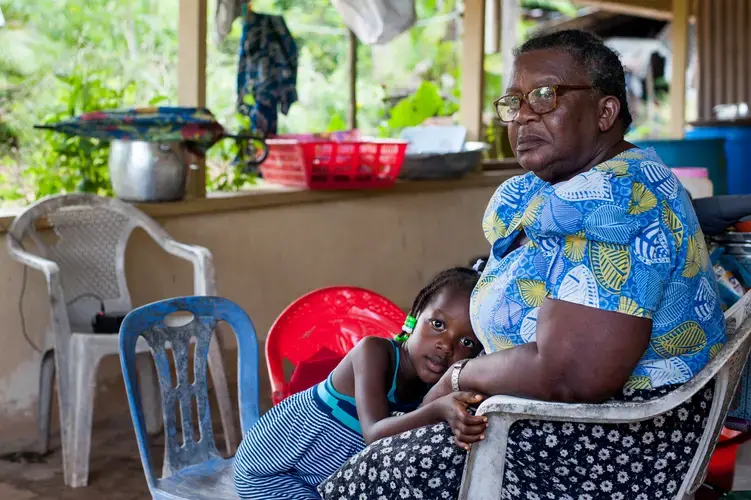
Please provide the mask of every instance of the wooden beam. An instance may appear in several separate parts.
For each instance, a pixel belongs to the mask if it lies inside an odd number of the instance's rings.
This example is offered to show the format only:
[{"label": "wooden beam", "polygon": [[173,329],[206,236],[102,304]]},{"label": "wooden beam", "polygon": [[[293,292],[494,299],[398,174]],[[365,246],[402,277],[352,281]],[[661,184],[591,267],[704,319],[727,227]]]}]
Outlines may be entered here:
[{"label": "wooden beam", "polygon": [[686,77],[688,61],[689,35],[689,0],[674,0],[673,5],[673,19],[671,25],[672,49],[672,74],[670,88],[671,117],[670,132],[672,137],[679,138],[684,137],[686,98]]},{"label": "wooden beam", "polygon": [[504,91],[509,85],[512,73],[514,57],[513,50],[519,42],[519,33],[518,28],[521,17],[521,9],[519,0],[503,0],[501,11],[502,27],[501,54],[502,52],[502,90]]},{"label": "wooden beam", "polygon": [[348,56],[349,84],[349,125],[350,129],[357,129],[357,94],[356,87],[358,71],[357,70],[357,56],[358,40],[354,32],[350,30],[348,40]]},{"label": "wooden beam", "polygon": [[[206,49],[207,27],[207,0],[179,0],[178,37],[178,105],[189,107],[206,107]],[[190,172],[187,191],[189,197],[205,198],[206,188],[206,170],[204,161],[196,162],[197,169]]]},{"label": "wooden beam", "polygon": [[486,30],[485,51],[486,54],[493,54],[498,53],[500,49],[501,29],[501,0],[486,0],[486,22],[485,26]]},{"label": "wooden beam", "polygon": [[482,119],[484,91],[484,45],[485,23],[485,0],[465,0],[464,4],[461,58],[461,76],[460,123],[467,128],[467,140],[480,140],[482,131]]},{"label": "wooden beam", "polygon": [[[663,20],[671,20],[673,16],[672,0],[576,0],[576,5],[587,6],[594,6],[604,11],[654,19]],[[688,0],[676,0],[679,2]]]}]

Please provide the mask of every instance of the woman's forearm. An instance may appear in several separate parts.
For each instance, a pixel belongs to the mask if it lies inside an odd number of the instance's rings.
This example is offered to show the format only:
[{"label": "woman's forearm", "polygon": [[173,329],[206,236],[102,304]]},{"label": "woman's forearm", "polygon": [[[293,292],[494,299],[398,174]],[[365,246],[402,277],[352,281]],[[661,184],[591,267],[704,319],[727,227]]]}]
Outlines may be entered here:
[{"label": "woman's forearm", "polygon": [[488,395],[508,395],[548,401],[573,402],[600,402],[613,394],[613,384],[593,379],[596,375],[592,373],[586,375],[586,380],[581,380],[583,373],[582,367],[576,366],[576,360],[562,364],[559,360],[546,360],[540,353],[536,342],[530,343],[476,358],[467,363],[460,374],[459,383],[461,390],[478,392]]},{"label": "woman's forearm", "polygon": [[476,391],[490,396],[502,394],[545,400],[555,399],[549,375],[541,367],[536,343],[530,343],[524,345],[479,357],[472,360],[465,365],[460,374],[459,383],[461,390],[467,390]]},{"label": "woman's forearm", "polygon": [[428,425],[439,423],[442,420],[434,405],[426,405],[406,414],[398,416],[384,418],[370,425],[363,425],[363,438],[366,445],[383,438],[396,435],[414,429]]}]

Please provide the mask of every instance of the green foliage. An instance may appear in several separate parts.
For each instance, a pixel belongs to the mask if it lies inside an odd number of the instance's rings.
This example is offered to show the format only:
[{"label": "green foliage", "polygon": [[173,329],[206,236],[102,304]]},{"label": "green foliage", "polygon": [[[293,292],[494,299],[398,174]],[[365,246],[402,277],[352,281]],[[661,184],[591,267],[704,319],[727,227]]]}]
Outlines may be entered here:
[{"label": "green foliage", "polygon": [[419,125],[429,118],[439,116],[449,116],[458,110],[458,105],[454,102],[444,100],[440,93],[438,86],[431,82],[427,81],[423,81],[420,85],[415,93],[403,99],[396,104],[391,111],[387,126],[392,130],[398,130],[408,127]]},{"label": "green foliage", "polygon": [[[106,163],[107,145],[93,140],[34,130],[32,125],[66,118],[83,111],[141,105],[173,105],[177,103],[178,0],[0,0],[7,23],[0,34],[0,201],[29,200],[48,194],[79,189],[105,194],[109,192]],[[461,78],[459,67],[460,2],[456,0],[417,0],[419,24],[385,46],[358,46],[357,110],[359,127],[364,133],[394,136],[405,126],[415,125],[432,116],[453,116],[458,108]],[[254,0],[254,11],[283,15],[297,42],[300,55],[298,70],[298,101],[279,122],[280,134],[342,130],[348,127],[347,70],[348,33],[330,0]],[[216,44],[213,35],[215,0],[208,0],[209,43],[207,49],[207,105],[229,131],[247,130],[247,120],[235,113],[237,53],[242,27],[238,20],[226,40]],[[243,149],[226,139],[209,150],[207,186],[210,190],[239,190],[253,185],[256,177],[242,170]],[[499,96],[501,87],[499,59],[491,55],[486,63],[486,104]],[[563,0],[536,0],[536,4],[555,4],[565,11],[571,3]],[[389,96],[407,94],[407,98],[393,106]]]},{"label": "green foliage", "polygon": [[348,124],[343,117],[339,113],[335,113],[331,118],[326,128],[326,132],[331,132],[342,131],[347,130]]},{"label": "green foliage", "polygon": [[[0,0],[8,25],[0,31],[0,46],[14,49],[0,52],[0,202],[20,198],[30,201],[45,194],[80,189],[102,193],[109,192],[106,163],[107,145],[93,140],[34,130],[33,125],[70,117],[83,111],[139,105],[175,104],[177,100],[177,25],[179,2],[154,0],[33,0]],[[456,20],[449,19],[416,27],[384,47],[358,46],[358,125],[366,134],[386,129],[390,136],[398,132],[401,112],[397,109],[389,127],[390,106],[385,99],[391,94],[419,89],[411,100],[418,110],[411,118],[412,122],[421,116],[454,114],[458,100],[459,63]],[[347,128],[348,107],[347,30],[329,0],[253,0],[254,11],[276,14],[283,13],[299,47],[298,86],[299,100],[286,116],[280,116],[280,134],[340,130]],[[207,105],[230,132],[247,130],[247,120],[235,113],[237,52],[242,26],[238,21],[225,41],[214,44],[213,25],[214,1],[209,1],[208,11],[210,32],[207,63]],[[229,140],[218,143],[209,151],[207,185],[210,190],[238,190],[252,185],[256,178],[242,169],[242,149]],[[457,0],[417,0],[419,18],[424,19],[456,12]]]},{"label": "green foliage", "polygon": [[[247,166],[248,155],[257,153],[252,148],[253,144],[248,145],[246,141],[236,141],[226,138],[212,147],[212,153],[207,162],[209,174],[206,181],[207,191],[236,191],[253,186],[257,183],[257,176],[253,168]],[[236,115],[236,119],[242,129],[247,132],[250,127],[249,118]]]},{"label": "green foliage", "polygon": [[[43,149],[32,151],[30,155],[30,166],[24,170],[24,174],[36,189],[36,197],[62,192],[78,191],[95,193],[101,195],[111,195],[111,189],[107,164],[109,145],[105,142],[92,138],[73,136],[51,132],[43,132],[46,136]],[[119,107],[125,102],[132,102],[135,85],[131,82],[119,87],[110,86],[102,74],[75,74],[67,77],[57,76],[62,83],[59,101],[65,105],[64,110],[48,115],[43,122],[49,123],[61,121],[82,113]]]},{"label": "green foliage", "polygon": [[[0,46],[12,49],[0,51],[0,187],[0,201],[17,200],[29,201],[48,194],[81,190],[103,194],[110,194],[107,166],[108,146],[100,141],[32,129],[34,125],[62,120],[83,112],[171,100],[168,96],[174,92],[172,67],[164,61],[176,61],[176,2],[160,2],[153,0],[121,2],[74,0],[0,0],[8,24],[0,32]],[[171,12],[163,9],[166,3],[175,3]]]}]

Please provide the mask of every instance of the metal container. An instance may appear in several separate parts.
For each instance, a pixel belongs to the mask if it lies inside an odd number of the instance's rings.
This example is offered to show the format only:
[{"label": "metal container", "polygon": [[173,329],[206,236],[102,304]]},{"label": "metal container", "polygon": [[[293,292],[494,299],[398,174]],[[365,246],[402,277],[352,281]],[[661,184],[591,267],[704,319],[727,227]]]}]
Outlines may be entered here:
[{"label": "metal container", "polygon": [[751,246],[751,233],[745,232],[741,232],[730,231],[723,233],[710,238],[715,242],[721,245],[734,244],[743,245],[747,245]]},{"label": "metal container", "polygon": [[413,180],[444,179],[458,178],[470,172],[481,162],[483,154],[490,146],[480,142],[466,142],[464,150],[456,153],[438,154],[425,154],[407,155],[400,172],[399,178]]},{"label": "metal container", "polygon": [[155,143],[140,141],[113,140],[110,147],[109,160],[109,168],[113,190],[116,197],[123,200],[137,202],[157,202],[182,200],[185,196],[188,173],[191,167],[191,156],[182,142]]}]

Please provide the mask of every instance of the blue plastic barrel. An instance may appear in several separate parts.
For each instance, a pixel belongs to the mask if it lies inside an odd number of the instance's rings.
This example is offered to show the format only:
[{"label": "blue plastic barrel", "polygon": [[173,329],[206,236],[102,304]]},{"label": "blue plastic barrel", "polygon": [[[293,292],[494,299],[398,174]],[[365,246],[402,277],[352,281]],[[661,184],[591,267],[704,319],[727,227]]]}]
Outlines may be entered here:
[{"label": "blue plastic barrel", "polygon": [[690,138],[687,135],[686,139],[664,139],[630,141],[641,148],[653,147],[666,165],[672,168],[687,167],[701,167],[707,169],[713,186],[713,195],[728,194],[728,176],[726,165],[725,141],[721,138]]},{"label": "blue plastic barrel", "polygon": [[705,139],[720,138],[725,140],[724,147],[727,166],[727,185],[729,194],[751,194],[751,125],[734,125],[730,126],[698,126],[686,133],[686,137],[692,139]]}]

